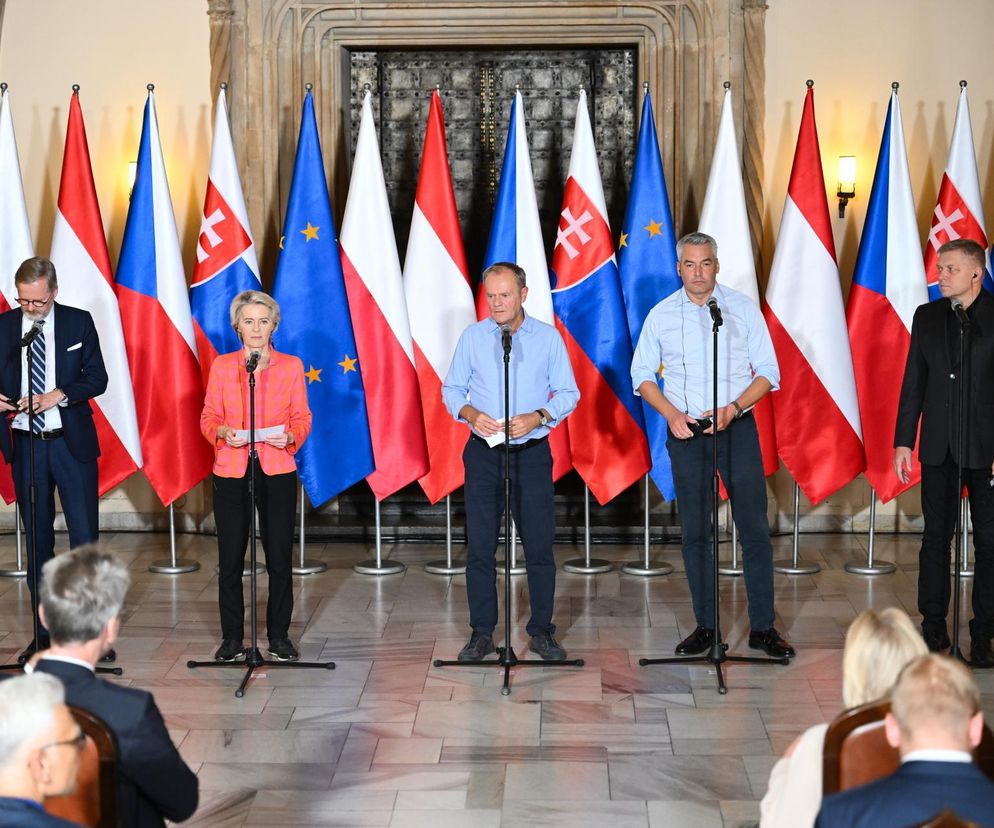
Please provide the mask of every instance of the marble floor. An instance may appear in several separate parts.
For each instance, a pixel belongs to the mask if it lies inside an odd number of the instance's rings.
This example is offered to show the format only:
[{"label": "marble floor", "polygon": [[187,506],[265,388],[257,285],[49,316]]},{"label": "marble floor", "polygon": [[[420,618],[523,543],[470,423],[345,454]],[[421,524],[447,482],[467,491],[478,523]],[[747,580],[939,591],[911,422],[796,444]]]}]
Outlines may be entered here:
[{"label": "marble floor", "polygon": [[[291,634],[307,660],[335,660],[337,670],[265,669],[255,673],[242,700],[232,697],[244,669],[187,669],[187,659],[209,659],[218,642],[214,538],[181,535],[178,554],[201,562],[199,571],[177,576],[149,574],[148,563],[168,555],[167,536],[117,532],[102,539],[128,562],[133,578],[118,648],[123,682],[153,692],[179,749],[201,780],[201,807],[188,826],[312,826],[647,826],[692,828],[755,825],[769,772],[778,754],[805,728],[839,712],[841,648],[846,625],[865,607],[901,606],[915,617],[917,538],[878,535],[875,555],[899,564],[894,574],[866,578],[844,572],[846,561],[866,558],[865,535],[802,535],[802,558],[822,564],[816,576],[776,576],[777,626],[799,650],[792,665],[726,665],[729,694],[719,697],[711,665],[638,666],[639,657],[667,655],[694,624],[677,545],[655,547],[655,554],[677,568],[669,577],[639,578],[617,572],[588,577],[559,572],[555,615],[561,642],[586,664],[581,668],[517,668],[509,697],[500,695],[501,670],[431,665],[434,658],[453,658],[469,634],[464,578],[427,575],[421,565],[445,555],[437,546],[410,544],[384,547],[385,556],[408,565],[403,575],[357,575],[350,567],[372,553],[362,546],[308,544],[307,555],[327,562],[326,573],[295,578],[296,603]],[[24,579],[0,578],[0,658],[8,662],[30,638],[29,600]],[[721,578],[723,624],[730,651],[746,654],[745,586],[740,578]],[[513,646],[520,657],[527,653],[525,577],[514,577]],[[620,564],[640,557],[640,548],[597,546],[594,554]],[[986,712],[994,718],[994,671],[979,674]],[[0,566],[14,557],[12,538],[0,538]],[[776,558],[789,557],[790,537],[775,538]],[[577,548],[557,548],[559,561],[578,555]],[[964,579],[962,594],[968,608],[970,581]]]}]

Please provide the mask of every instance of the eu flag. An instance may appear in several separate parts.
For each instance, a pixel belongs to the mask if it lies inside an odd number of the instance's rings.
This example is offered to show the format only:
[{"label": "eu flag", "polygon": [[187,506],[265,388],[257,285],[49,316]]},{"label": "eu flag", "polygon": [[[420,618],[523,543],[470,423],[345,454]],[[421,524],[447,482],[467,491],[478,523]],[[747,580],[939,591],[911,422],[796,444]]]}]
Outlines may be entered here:
[{"label": "eu flag", "polygon": [[[677,273],[676,242],[669,200],[660,155],[649,91],[645,95],[631,187],[619,243],[618,262],[629,328],[634,349],[648,313],[657,303],[681,287],[682,283]],[[673,500],[675,496],[670,460],[666,447],[667,425],[665,419],[654,409],[643,401],[643,409],[652,462],[650,476],[666,500]]]},{"label": "eu flag", "polygon": [[312,504],[319,506],[371,473],[374,468],[362,375],[346,296],[337,237],[329,199],[311,92],[305,96],[294,168],[274,284],[274,296],[282,310],[276,345],[283,351],[298,356],[305,366],[309,405],[313,415],[313,430],[296,455],[299,476]]}]

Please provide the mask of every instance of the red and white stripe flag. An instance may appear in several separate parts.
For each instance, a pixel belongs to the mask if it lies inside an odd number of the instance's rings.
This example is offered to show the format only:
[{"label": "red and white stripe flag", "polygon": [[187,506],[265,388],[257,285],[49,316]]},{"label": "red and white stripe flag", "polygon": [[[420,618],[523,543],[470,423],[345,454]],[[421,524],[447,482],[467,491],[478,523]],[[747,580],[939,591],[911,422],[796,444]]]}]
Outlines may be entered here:
[{"label": "red and white stripe flag", "polygon": [[109,383],[103,395],[91,401],[101,452],[99,460],[99,493],[103,494],[119,484],[142,466],[142,459],[133,392],[119,310],[93,177],[78,91],[71,96],[65,149],[51,253],[59,277],[59,300],[65,304],[86,310],[92,315],[98,334]]},{"label": "red and white stripe flag", "polygon": [[443,405],[441,391],[460,333],[477,320],[462,240],[447,154],[441,97],[436,89],[431,100],[417,190],[403,275],[404,287],[423,411],[430,469],[419,481],[431,503],[435,503],[464,483],[464,469],[461,454],[469,434],[468,426],[453,419]]},{"label": "red and white stripe flag", "polygon": [[429,466],[420,395],[404,289],[372,113],[370,93],[365,93],[350,186],[340,237],[342,265],[364,385],[375,469],[366,479],[379,501],[428,473]]},{"label": "red and white stripe flag", "polygon": [[864,471],[865,461],[855,381],[816,128],[812,85],[809,81],[784,209],[763,310],[778,357],[781,375],[780,390],[772,395],[779,455],[812,505],[820,502]]}]

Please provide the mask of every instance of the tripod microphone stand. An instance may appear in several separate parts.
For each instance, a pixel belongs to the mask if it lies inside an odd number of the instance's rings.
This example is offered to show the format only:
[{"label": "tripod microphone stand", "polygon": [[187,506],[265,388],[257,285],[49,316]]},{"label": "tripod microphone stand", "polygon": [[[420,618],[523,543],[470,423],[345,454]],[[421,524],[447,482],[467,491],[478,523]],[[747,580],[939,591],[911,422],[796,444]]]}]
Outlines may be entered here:
[{"label": "tripod microphone stand", "polygon": [[712,299],[708,303],[712,318],[713,350],[712,373],[713,406],[712,425],[712,581],[713,593],[713,642],[708,652],[693,656],[681,656],[649,659],[645,658],[638,659],[641,666],[672,663],[707,663],[715,666],[718,692],[721,696],[727,694],[722,665],[726,662],[741,663],[770,663],[789,664],[790,658],[786,656],[780,659],[768,657],[727,656],[727,645],[722,641],[720,627],[719,588],[719,542],[718,535],[719,487],[718,452],[718,333],[723,321],[716,301]]},{"label": "tripod microphone stand", "polygon": [[[38,607],[38,592],[40,584],[40,569],[36,552],[37,536],[37,519],[36,514],[37,492],[35,452],[35,441],[37,437],[34,427],[39,417],[43,417],[43,412],[34,412],[34,396],[31,379],[35,356],[31,345],[38,336],[43,336],[42,323],[36,322],[20,341],[20,347],[28,349],[25,368],[28,372],[27,395],[29,486],[30,526],[31,531],[28,538],[28,552],[30,563],[32,625],[33,641],[37,649],[40,644],[41,628]],[[12,663],[0,665],[0,670],[10,670],[21,669],[31,656],[22,654]],[[96,666],[96,672],[121,676],[124,670],[119,667],[110,668]]]},{"label": "tripod microphone stand", "polygon": [[[961,301],[953,298],[951,305],[959,323],[959,404],[957,438],[957,478],[956,499],[959,500],[965,484],[964,473],[964,454],[966,443],[968,388],[970,380],[970,368],[967,364],[968,354],[966,342],[972,326]],[[960,660],[965,660],[959,645],[961,604],[960,596],[961,586],[961,576],[965,552],[965,538],[964,509],[957,507],[956,530],[956,548],[952,589],[953,596],[952,617],[952,631],[950,656]]]},{"label": "tripod microphone stand", "polygon": [[[249,680],[256,669],[262,667],[326,669],[335,669],[335,662],[269,661],[263,658],[258,645],[257,586],[256,489],[256,467],[258,460],[256,449],[255,394],[255,373],[260,356],[260,351],[253,351],[246,362],[249,390],[249,454],[248,458],[250,518],[250,612],[251,646],[247,652],[244,665],[247,669],[234,695],[238,698],[243,698]],[[219,668],[242,667],[242,663],[235,661],[204,661],[188,660],[187,668],[208,667]]]},{"label": "tripod microphone stand", "polygon": [[513,533],[511,503],[512,482],[510,472],[510,422],[509,369],[512,344],[510,326],[502,326],[504,389],[504,443],[503,447],[504,473],[503,481],[505,530],[504,549],[504,600],[505,604],[504,621],[504,646],[496,648],[497,661],[475,660],[464,661],[435,659],[433,663],[435,667],[452,666],[476,666],[501,668],[504,672],[501,695],[510,695],[509,681],[511,669],[518,666],[529,667],[547,667],[584,666],[584,659],[574,659],[555,662],[538,659],[518,659],[511,644],[511,619],[510,614],[512,598],[511,579],[511,543]]}]

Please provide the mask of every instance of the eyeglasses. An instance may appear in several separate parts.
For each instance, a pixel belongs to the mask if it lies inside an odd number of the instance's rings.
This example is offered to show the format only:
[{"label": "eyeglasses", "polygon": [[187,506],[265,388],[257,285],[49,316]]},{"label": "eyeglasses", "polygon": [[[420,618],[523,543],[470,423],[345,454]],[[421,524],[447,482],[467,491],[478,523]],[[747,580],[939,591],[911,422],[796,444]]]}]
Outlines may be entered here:
[{"label": "eyeglasses", "polygon": [[40,747],[39,750],[46,750],[53,747],[72,745],[78,751],[82,751],[86,743],[88,737],[81,729],[78,734],[72,739],[53,742]]},{"label": "eyeglasses", "polygon": [[16,300],[19,306],[24,307],[39,308],[45,306],[52,298],[52,294],[48,294],[50,295],[44,299],[23,299],[18,296]]}]

